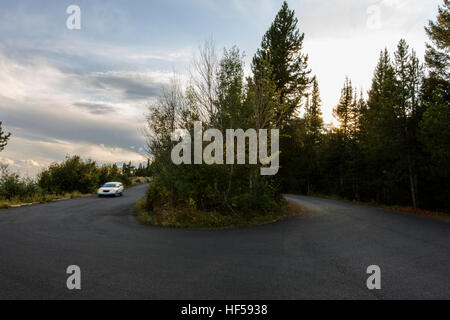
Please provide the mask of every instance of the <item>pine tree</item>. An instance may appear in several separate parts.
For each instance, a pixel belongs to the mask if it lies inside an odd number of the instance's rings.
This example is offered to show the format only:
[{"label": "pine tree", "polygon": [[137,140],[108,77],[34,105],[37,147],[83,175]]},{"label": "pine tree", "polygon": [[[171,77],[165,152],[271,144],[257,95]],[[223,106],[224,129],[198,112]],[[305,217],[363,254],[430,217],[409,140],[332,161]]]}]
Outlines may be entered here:
[{"label": "pine tree", "polygon": [[364,122],[363,124],[364,117],[367,113],[367,103],[364,98],[364,94],[362,88],[359,95],[360,96],[355,98],[357,102],[356,101],[356,106],[355,111],[357,115],[356,119],[355,120],[357,132],[360,137],[361,134],[362,129],[363,131]]},{"label": "pine tree", "polygon": [[359,174],[356,169],[356,161],[358,157],[357,146],[357,134],[359,130],[360,120],[360,114],[364,105],[362,99],[358,100],[358,96],[355,89],[353,88],[351,80],[347,76],[341,94],[340,101],[333,111],[334,116],[340,123],[339,128],[331,132],[332,139],[335,143],[333,150],[335,153],[334,160],[336,163],[336,167],[338,178],[339,191],[341,195],[354,198],[359,198]]},{"label": "pine tree", "polygon": [[345,81],[344,86],[341,92],[341,95],[339,103],[333,111],[334,116],[340,123],[340,129],[342,132],[344,139],[348,138],[354,128],[354,117],[355,107],[354,90],[350,79],[347,77]]},{"label": "pine tree", "polygon": [[409,47],[404,39],[401,39],[397,47],[397,51],[395,53],[395,70],[398,82],[399,106],[401,110],[399,110],[401,118],[406,118],[408,112],[409,88],[408,84],[409,78],[408,80],[409,73],[408,75],[409,52]]},{"label": "pine tree", "polygon": [[308,194],[312,193],[317,187],[320,175],[319,154],[322,137],[324,128],[323,127],[324,122],[322,116],[321,106],[322,102],[320,96],[318,81],[316,77],[313,77],[313,84],[311,96],[307,98],[307,102],[305,106],[306,109],[304,121],[305,128],[304,139],[303,145],[304,144],[302,152],[304,160],[306,160],[304,167],[306,183],[307,188],[306,189]]},{"label": "pine tree", "polygon": [[399,151],[400,155],[405,161],[405,165],[408,169],[409,182],[410,186],[412,204],[414,208],[418,208],[418,189],[417,156],[419,148],[417,136],[418,126],[418,101],[419,87],[422,82],[422,69],[414,51],[410,52],[406,41],[402,39],[399,43],[395,55],[395,71],[397,82],[398,102],[397,111],[399,119],[399,127],[400,135],[403,139]]},{"label": "pine tree", "polygon": [[321,109],[322,103],[320,96],[319,85],[316,77],[313,77],[313,84],[311,96],[311,101],[307,103],[305,117],[307,130],[307,134],[311,136],[313,140],[317,143],[320,135],[322,133],[323,129],[324,122],[322,117],[322,113]]},{"label": "pine tree", "polygon": [[369,92],[368,105],[368,110],[367,115],[370,121],[369,125],[372,127],[374,134],[382,135],[394,137],[397,132],[395,132],[398,112],[397,113],[398,100],[397,81],[395,75],[395,71],[390,58],[389,52],[385,50],[381,52],[378,64],[375,71],[371,89]]},{"label": "pine tree", "polygon": [[436,22],[430,21],[428,26],[425,29],[432,43],[433,44],[427,44],[427,50],[425,59],[432,76],[450,81],[448,72],[450,55],[450,44],[450,0],[444,0],[443,6],[439,7],[439,11]]},{"label": "pine tree", "polygon": [[432,44],[427,44],[427,49],[425,59],[429,75],[424,80],[421,92],[421,98],[423,113],[420,124],[419,137],[429,158],[424,169],[425,171],[423,184],[427,184],[427,206],[434,208],[444,208],[444,210],[449,210],[450,187],[450,166],[449,168],[450,159],[450,78],[448,70],[449,66],[450,40],[450,0],[444,0],[444,4],[439,9],[439,13],[435,22],[430,21],[426,30]]},{"label": "pine tree", "polygon": [[436,22],[429,21],[429,26],[426,30],[429,37],[434,46],[427,44],[428,49],[425,58],[430,75],[425,81],[422,88],[422,96],[426,110],[422,124],[423,138],[429,149],[436,159],[440,159],[439,162],[444,162],[449,159],[450,141],[449,137],[450,115],[450,79],[448,70],[449,64],[450,40],[450,0],[444,0],[444,5],[439,8],[439,13]]},{"label": "pine tree", "polygon": [[369,92],[369,101],[368,99],[369,108],[375,112],[382,111],[383,107],[387,105],[389,101],[387,100],[392,100],[395,96],[396,92],[395,85],[395,71],[392,65],[391,59],[390,58],[389,53],[386,48],[380,53],[380,57],[376,68],[372,82],[371,90]]},{"label": "pine tree", "polygon": [[3,151],[6,146],[11,135],[12,134],[8,133],[3,132],[2,126],[2,122],[0,120],[0,152]]},{"label": "pine tree", "polygon": [[366,188],[371,191],[375,198],[373,200],[390,204],[398,199],[402,198],[400,194],[396,194],[393,190],[393,186],[401,179],[403,167],[399,163],[399,148],[402,141],[402,135],[399,131],[398,108],[398,99],[397,82],[394,69],[388,51],[384,50],[380,55],[379,61],[375,70],[374,76],[369,94],[367,105],[367,111],[364,116],[363,122],[365,126],[363,130],[364,134],[362,137],[362,148],[367,164],[367,173],[366,180],[368,181]]},{"label": "pine tree", "polygon": [[256,79],[268,73],[266,69],[269,69],[277,88],[280,92],[280,101],[279,108],[276,115],[277,123],[281,128],[290,120],[292,116],[299,107],[304,94],[310,83],[308,76],[310,72],[307,65],[308,60],[308,56],[302,53],[304,36],[298,29],[298,20],[295,16],[294,10],[290,10],[286,1],[284,1],[282,7],[271,26],[264,36],[261,46],[253,59],[253,63],[252,67],[254,76]]}]

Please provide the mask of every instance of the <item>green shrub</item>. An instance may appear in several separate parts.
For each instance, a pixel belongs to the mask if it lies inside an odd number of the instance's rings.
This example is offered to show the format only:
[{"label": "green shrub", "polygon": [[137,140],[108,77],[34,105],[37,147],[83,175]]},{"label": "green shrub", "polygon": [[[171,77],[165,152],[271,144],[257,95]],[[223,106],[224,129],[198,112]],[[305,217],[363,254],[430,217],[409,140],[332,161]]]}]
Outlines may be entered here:
[{"label": "green shrub", "polygon": [[9,171],[6,166],[1,166],[0,187],[0,199],[10,200],[15,199],[30,199],[41,193],[41,190],[37,184],[33,180],[28,178],[24,179],[20,178],[18,174]]},{"label": "green shrub", "polygon": [[65,161],[61,163],[54,163],[47,169],[40,173],[38,180],[38,184],[45,192],[57,194],[79,192],[85,194],[94,193],[98,187],[108,182],[121,182],[126,186],[131,185],[131,178],[123,173],[116,165],[105,165],[98,167],[95,161],[89,160],[83,160],[77,155],[72,157],[67,157]]}]

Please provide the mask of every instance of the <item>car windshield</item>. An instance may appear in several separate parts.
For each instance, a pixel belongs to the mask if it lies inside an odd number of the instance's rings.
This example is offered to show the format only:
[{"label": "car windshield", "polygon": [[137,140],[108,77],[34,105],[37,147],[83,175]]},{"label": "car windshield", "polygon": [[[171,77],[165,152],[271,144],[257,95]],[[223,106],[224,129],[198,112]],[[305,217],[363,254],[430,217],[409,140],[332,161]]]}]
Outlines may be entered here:
[{"label": "car windshield", "polygon": [[102,187],[110,188],[114,188],[118,186],[115,184],[113,184],[109,183],[111,184],[106,184]]}]

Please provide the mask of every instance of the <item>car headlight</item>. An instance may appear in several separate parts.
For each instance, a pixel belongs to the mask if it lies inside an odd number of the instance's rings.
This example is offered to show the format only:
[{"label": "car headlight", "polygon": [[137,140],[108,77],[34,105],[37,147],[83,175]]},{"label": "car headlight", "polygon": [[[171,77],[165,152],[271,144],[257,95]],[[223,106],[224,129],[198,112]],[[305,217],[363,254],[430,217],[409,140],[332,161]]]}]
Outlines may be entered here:
[{"label": "car headlight", "polygon": [[110,193],[115,193],[115,190],[110,190]]}]

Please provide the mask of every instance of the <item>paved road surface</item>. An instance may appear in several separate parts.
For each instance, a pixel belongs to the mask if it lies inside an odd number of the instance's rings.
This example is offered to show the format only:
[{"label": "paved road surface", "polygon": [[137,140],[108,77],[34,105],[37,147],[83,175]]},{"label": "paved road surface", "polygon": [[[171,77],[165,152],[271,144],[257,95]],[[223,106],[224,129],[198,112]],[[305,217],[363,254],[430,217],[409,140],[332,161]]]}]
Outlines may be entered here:
[{"label": "paved road surface", "polygon": [[[287,196],[308,208],[308,213],[276,224],[254,228],[223,231],[193,231],[153,228],[140,225],[133,215],[132,208],[137,198],[144,195],[146,186],[139,186],[126,192],[124,198],[104,199],[93,197],[48,204],[0,211],[0,299],[88,299],[131,298],[154,299],[402,299],[450,299],[450,224],[425,218],[360,206],[342,202],[297,196]],[[82,290],[75,292],[66,290],[66,268],[70,265],[80,265],[82,272]],[[373,292],[366,289],[366,268],[371,265],[379,265],[382,269],[382,290]]]}]

